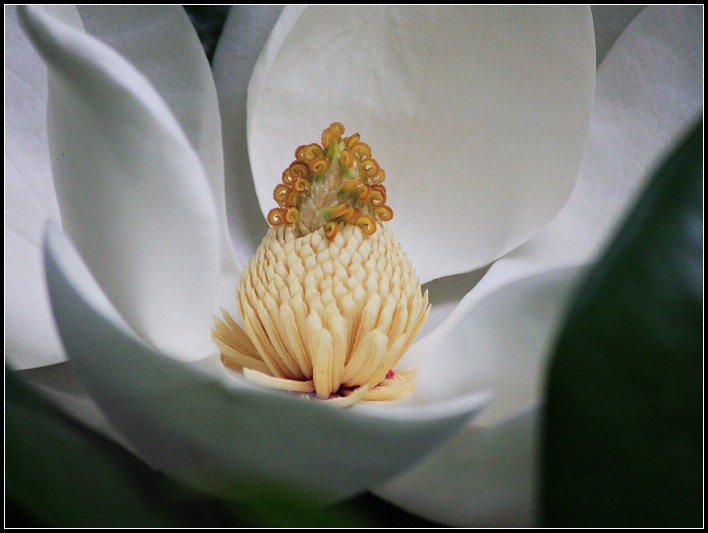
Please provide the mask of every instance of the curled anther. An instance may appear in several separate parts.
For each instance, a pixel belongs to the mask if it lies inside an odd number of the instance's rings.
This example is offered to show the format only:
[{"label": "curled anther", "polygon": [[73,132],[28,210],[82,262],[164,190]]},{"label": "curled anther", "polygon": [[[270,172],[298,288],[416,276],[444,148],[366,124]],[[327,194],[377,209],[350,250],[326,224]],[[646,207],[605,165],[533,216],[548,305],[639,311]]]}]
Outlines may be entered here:
[{"label": "curled anther", "polygon": [[293,185],[293,189],[299,193],[305,193],[309,191],[310,187],[310,183],[307,179],[303,178],[299,178],[295,184]]},{"label": "curled anther", "polygon": [[356,208],[357,207],[352,207],[350,211],[346,214],[344,221],[348,224],[355,224],[356,222],[359,218],[360,213],[360,209]]},{"label": "curled anther", "polygon": [[350,205],[342,203],[333,211],[332,211],[330,215],[332,219],[336,219],[347,215],[350,211],[352,209]]},{"label": "curled anther", "polygon": [[372,188],[367,185],[362,185],[357,189],[357,193],[359,200],[364,201],[366,201],[372,193]]},{"label": "curled anther", "polygon": [[293,225],[297,223],[299,218],[299,211],[296,207],[291,207],[285,211],[284,218],[285,223],[289,225]]},{"label": "curled anther", "polygon": [[372,158],[362,161],[360,167],[364,175],[373,182],[378,183],[373,179],[379,174],[380,168],[376,160]]},{"label": "curled anther", "polygon": [[362,186],[364,182],[363,178],[355,178],[357,179],[347,180],[342,183],[342,189],[347,192],[350,192],[355,190]]},{"label": "curled anther", "polygon": [[372,189],[371,194],[369,201],[373,207],[380,207],[384,205],[386,200],[384,192],[383,194],[380,190]]},{"label": "curled anther", "polygon": [[381,206],[385,204],[387,198],[387,194],[386,187],[381,184],[372,184],[370,186],[373,191],[377,191],[381,196],[381,200],[380,203],[373,203],[373,200],[371,204],[375,207]]},{"label": "curled anther", "polygon": [[345,130],[344,126],[340,122],[335,122],[330,125],[330,127],[323,131],[322,138],[322,147],[329,147],[332,142],[338,142]]},{"label": "curled anther", "polygon": [[390,221],[393,217],[393,212],[389,205],[383,205],[374,209],[374,213],[376,217],[380,220],[385,222]]},{"label": "curled anther", "polygon": [[360,134],[358,133],[354,133],[349,137],[345,139],[345,144],[347,149],[351,149],[353,145],[357,143],[360,139]]},{"label": "curled anther", "polygon": [[378,173],[377,175],[370,178],[371,182],[374,184],[378,185],[382,183],[385,179],[385,174],[384,170],[379,167]]},{"label": "curled anther", "polygon": [[356,225],[367,235],[373,234],[376,230],[376,223],[374,219],[368,215],[362,215],[356,219]]},{"label": "curled anther", "polygon": [[303,145],[298,148],[295,153],[295,158],[299,161],[307,164],[313,160],[323,156],[323,151],[321,146],[315,143],[312,143],[308,145]]},{"label": "curled anther", "polygon": [[269,211],[267,216],[267,220],[269,224],[273,226],[277,226],[283,223],[284,216],[283,209],[279,208],[274,208]]},{"label": "curled anther", "polygon": [[289,168],[283,171],[281,178],[282,183],[287,185],[291,185],[295,180],[291,174]]},{"label": "curled anther", "polygon": [[318,174],[323,172],[327,169],[328,165],[327,159],[324,157],[319,157],[309,162],[309,167],[310,171],[314,174]]},{"label": "curled anther", "polygon": [[338,232],[338,223],[334,221],[331,221],[325,225],[325,236],[330,240],[334,238]]},{"label": "curled anther", "polygon": [[333,122],[322,134],[322,145],[314,143],[300,145],[295,152],[295,159],[282,174],[282,182],[273,189],[273,197],[278,207],[267,214],[269,223],[276,226],[285,222],[295,230],[297,236],[303,236],[332,222],[337,223],[329,227],[329,234],[334,235],[338,230],[336,224],[361,225],[367,230],[375,231],[379,221],[391,220],[393,211],[386,204],[386,190],[381,183],[386,175],[372,156],[369,145],[361,141],[359,132],[343,138],[344,126],[338,122]]},{"label": "curled anther", "polygon": [[308,178],[310,174],[310,170],[307,164],[299,161],[294,161],[289,167],[289,172],[291,176],[292,180],[290,183],[294,183],[297,179],[302,178]]},{"label": "curled anther", "polygon": [[354,164],[354,158],[352,154],[348,149],[344,149],[340,154],[340,158],[339,159],[342,166],[349,168],[353,168]]},{"label": "curled anther", "polygon": [[371,148],[366,143],[360,142],[356,142],[349,148],[353,153],[362,159],[371,158]]},{"label": "curled anther", "polygon": [[286,198],[289,191],[290,191],[290,187],[288,185],[281,183],[276,186],[273,193],[273,198],[282,208],[285,204]]},{"label": "curled anther", "polygon": [[301,199],[301,194],[294,189],[290,189],[287,194],[285,199],[284,208],[287,208],[295,206],[296,208],[299,204]]}]

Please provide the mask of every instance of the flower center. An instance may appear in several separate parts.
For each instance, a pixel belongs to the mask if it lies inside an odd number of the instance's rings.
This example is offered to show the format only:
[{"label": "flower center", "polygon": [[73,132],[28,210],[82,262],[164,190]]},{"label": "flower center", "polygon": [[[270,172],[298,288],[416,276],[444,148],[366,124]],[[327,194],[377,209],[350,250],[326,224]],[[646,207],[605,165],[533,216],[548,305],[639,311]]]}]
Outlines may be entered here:
[{"label": "flower center", "polygon": [[279,206],[269,212],[267,219],[272,226],[283,224],[290,226],[300,237],[324,227],[326,236],[331,240],[338,232],[342,224],[357,225],[367,236],[376,232],[376,220],[387,221],[393,217],[393,211],[386,203],[386,190],[382,183],[386,175],[372,155],[370,147],[361,141],[358,133],[342,138],[345,128],[341,123],[335,122],[322,133],[322,145],[315,143],[298,147],[295,152],[295,159],[282,174],[282,182],[275,187],[273,197]]},{"label": "flower center", "polygon": [[344,126],[335,122],[322,133],[322,144],[301,145],[295,152],[295,161],[282,173],[282,182],[276,186],[273,195],[278,205],[266,217],[272,226],[243,272],[236,293],[241,325],[224,310],[222,320],[215,317],[214,341],[220,347],[222,364],[241,373],[249,380],[263,386],[309,395],[341,407],[361,401],[393,400],[405,397],[413,391],[416,369],[392,371],[415,338],[430,310],[427,293],[423,294],[416,273],[386,222],[393,214],[385,199],[384,173],[358,134],[343,138]]}]

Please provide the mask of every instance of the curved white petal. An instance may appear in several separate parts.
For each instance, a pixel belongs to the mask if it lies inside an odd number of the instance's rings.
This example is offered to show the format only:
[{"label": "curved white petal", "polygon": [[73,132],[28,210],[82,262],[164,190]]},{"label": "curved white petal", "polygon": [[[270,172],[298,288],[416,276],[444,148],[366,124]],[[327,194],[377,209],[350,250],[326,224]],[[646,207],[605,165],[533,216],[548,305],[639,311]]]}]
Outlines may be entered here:
[{"label": "curved white petal", "polygon": [[450,436],[486,404],[487,394],[467,393],[422,405],[400,405],[387,408],[339,409],[317,401],[228,379],[220,363],[192,365],[164,356],[136,337],[113,309],[65,236],[50,226],[46,243],[46,265],[52,303],[64,344],[78,374],[114,426],[147,461],[160,471],[210,492],[226,496],[273,482],[300,490],[324,502],[350,496],[401,471]]},{"label": "curved white petal", "polygon": [[222,254],[223,268],[238,275],[241,271],[236,262],[227,226],[224,193],[224,161],[220,113],[212,72],[198,37],[182,6],[145,6],[127,5],[119,6],[101,5],[97,6],[78,6],[85,30],[116,50],[150,81],[175,116],[192,146],[198,154],[206,172],[216,204],[222,236]]},{"label": "curved white petal", "polygon": [[47,76],[46,68],[34,51],[19,27],[14,6],[5,6],[5,218],[4,244],[5,256],[5,359],[13,369],[25,369],[58,362],[65,359],[51,314],[41,263],[42,239],[47,218],[59,222],[59,212],[52,181],[46,134]]},{"label": "curved white petal", "polygon": [[147,80],[112,49],[58,19],[40,7],[19,7],[20,22],[50,69],[49,136],[53,175],[64,228],[71,236],[110,299],[138,333],[163,350],[178,357],[198,358],[214,351],[209,333],[221,258],[217,218],[212,194],[200,161],[171,112]]},{"label": "curved white petal", "polygon": [[267,225],[259,209],[249,162],[246,138],[246,105],[248,84],[256,61],[281,11],[283,6],[252,6],[236,5],[231,7],[214,56],[212,65],[214,78],[218,93],[222,124],[226,180],[226,206],[230,227],[239,261],[243,265],[252,257],[266,232]]},{"label": "curved white petal", "polygon": [[[564,211],[542,234],[497,262],[442,326],[422,342],[429,351],[438,342],[458,344],[467,352],[478,352],[480,343],[507,360],[516,354],[510,343],[518,346],[517,352],[527,355],[526,345],[539,347],[540,337],[519,338],[518,329],[529,331],[529,312],[554,304],[540,293],[532,297],[539,299],[535,306],[506,305],[508,316],[500,316],[505,297],[523,301],[529,279],[542,279],[546,270],[588,261],[598,250],[643,182],[651,168],[700,111],[702,98],[701,17],[700,7],[649,7],[629,25],[598,69],[597,88],[590,138],[578,185]],[[463,434],[378,491],[382,497],[420,516],[454,525],[531,525],[536,486],[524,474],[535,471],[535,432],[538,427],[525,414],[476,433]],[[538,376],[536,369],[508,380],[496,378],[506,399],[484,412],[490,424],[502,421],[529,403],[520,403],[508,394],[517,392],[536,403],[538,390],[530,386]],[[553,334],[562,315],[557,313],[537,322],[538,334]],[[524,430],[518,437],[524,445],[516,449],[509,447],[509,431]],[[502,450],[508,470],[501,467],[497,450]],[[469,330],[473,332],[469,339],[453,340]]]},{"label": "curved white petal", "polygon": [[534,454],[537,445],[538,409],[531,409],[513,417],[498,426],[482,429],[473,427],[451,439],[416,465],[374,491],[376,495],[393,502],[405,510],[442,524],[457,527],[532,527],[536,520],[536,485],[538,472]]},{"label": "curved white petal", "polygon": [[577,184],[568,202],[550,226],[537,236],[495,263],[477,288],[488,290],[518,278],[542,271],[589,261],[598,254],[606,241],[612,234],[655,167],[674,144],[695,121],[702,112],[702,20],[700,6],[649,6],[643,10],[618,39],[598,69],[596,94],[588,141]]},{"label": "curved white petal", "polygon": [[272,192],[298,145],[318,141],[322,130],[335,120],[343,123],[350,134],[359,131],[386,173],[386,185],[395,217],[390,224],[408,253],[422,281],[479,268],[530,238],[550,222],[566,201],[575,182],[585,142],[594,85],[595,61],[592,22],[588,7],[487,6],[401,7],[321,7],[285,10],[255,70],[249,89],[248,120],[249,150],[258,195],[264,214],[273,206]]},{"label": "curved white petal", "polygon": [[[429,290],[429,297],[432,304],[431,312],[419,335],[421,339],[443,322],[455,308],[466,294],[470,292],[487,272],[488,266],[472,272],[439,278],[426,284],[422,290]],[[645,6],[629,6],[595,5],[592,10],[596,49],[596,63],[600,64],[616,39],[633,19]],[[536,249],[532,256],[541,261],[538,270],[552,268],[547,259],[556,256],[546,250],[537,249],[538,244],[563,227],[571,224],[567,217],[576,215],[573,206],[579,201],[588,201],[588,197],[595,198],[606,192],[602,190],[586,190],[577,183],[573,193],[562,211],[563,215],[557,217],[551,225],[530,241],[505,257],[515,257],[520,253],[527,253],[530,248]],[[566,236],[574,236],[573,240],[565,243],[559,249],[570,246],[580,251],[586,245],[583,239],[577,240],[578,231],[565,231]],[[587,173],[584,168],[594,156],[586,151],[579,176],[580,183],[586,182]],[[576,258],[568,254],[562,264],[571,264]],[[591,126],[590,135],[598,135],[598,128]],[[525,270],[516,274],[527,275],[531,272]],[[590,234],[582,233],[583,236],[590,236]],[[590,250],[583,252],[589,255]]]},{"label": "curved white petal", "polygon": [[475,421],[475,426],[452,439],[425,459],[388,483],[374,489],[377,495],[417,515],[451,526],[523,526],[532,524],[535,508],[535,449],[536,416],[531,414],[541,401],[546,358],[554,341],[557,328],[581,272],[580,268],[567,268],[525,278],[500,288],[479,300],[465,300],[453,313],[442,340],[437,343],[421,371],[418,388],[421,395],[430,399],[455,394],[457,388],[473,387],[488,388],[494,392],[493,400]]}]

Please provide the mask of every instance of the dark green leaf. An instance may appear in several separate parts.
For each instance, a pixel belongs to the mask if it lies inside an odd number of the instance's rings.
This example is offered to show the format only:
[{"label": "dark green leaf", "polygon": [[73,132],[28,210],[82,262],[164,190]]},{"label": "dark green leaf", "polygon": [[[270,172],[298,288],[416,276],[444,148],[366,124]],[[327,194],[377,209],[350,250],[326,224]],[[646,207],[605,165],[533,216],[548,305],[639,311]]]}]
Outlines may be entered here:
[{"label": "dark green leaf", "polygon": [[602,259],[592,269],[575,300],[550,365],[544,421],[542,518],[545,526],[700,526],[702,522],[702,269],[702,223],[703,139],[701,123],[658,171]]}]

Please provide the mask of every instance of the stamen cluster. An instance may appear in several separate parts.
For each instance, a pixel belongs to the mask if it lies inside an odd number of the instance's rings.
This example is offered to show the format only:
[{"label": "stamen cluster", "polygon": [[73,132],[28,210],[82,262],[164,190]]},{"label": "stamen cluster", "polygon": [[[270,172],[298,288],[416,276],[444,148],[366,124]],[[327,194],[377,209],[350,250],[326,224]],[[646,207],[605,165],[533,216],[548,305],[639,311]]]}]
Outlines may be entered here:
[{"label": "stamen cluster", "polygon": [[268,213],[267,220],[273,226],[285,224],[293,228],[298,236],[306,235],[324,226],[326,235],[330,240],[337,234],[342,224],[356,225],[368,236],[376,231],[376,220],[389,221],[393,216],[393,211],[386,203],[386,189],[383,184],[385,173],[371,154],[370,146],[361,141],[358,133],[342,138],[345,128],[341,123],[335,122],[322,133],[321,144],[314,143],[300,146],[295,150],[295,159],[282,174],[282,182],[275,187],[273,197],[279,206]]}]

